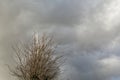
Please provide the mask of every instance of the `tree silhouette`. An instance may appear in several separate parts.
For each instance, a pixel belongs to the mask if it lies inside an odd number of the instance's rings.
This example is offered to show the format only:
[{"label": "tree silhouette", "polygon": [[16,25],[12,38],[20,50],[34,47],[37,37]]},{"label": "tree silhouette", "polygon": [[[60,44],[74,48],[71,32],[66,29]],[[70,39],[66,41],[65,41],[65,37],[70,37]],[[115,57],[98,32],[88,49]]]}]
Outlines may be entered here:
[{"label": "tree silhouette", "polygon": [[57,80],[58,76],[59,76],[60,70],[61,60],[62,56],[59,56],[55,55],[56,51],[55,52],[56,46],[52,38],[45,35],[43,35],[43,36],[39,38],[38,36],[34,35],[34,36],[31,43],[25,44],[27,43],[23,44],[20,48],[19,46],[20,45],[18,45],[14,47],[13,48],[15,52],[15,53],[17,56],[17,63],[18,63],[16,67],[15,68],[11,70],[12,74],[20,80]]}]

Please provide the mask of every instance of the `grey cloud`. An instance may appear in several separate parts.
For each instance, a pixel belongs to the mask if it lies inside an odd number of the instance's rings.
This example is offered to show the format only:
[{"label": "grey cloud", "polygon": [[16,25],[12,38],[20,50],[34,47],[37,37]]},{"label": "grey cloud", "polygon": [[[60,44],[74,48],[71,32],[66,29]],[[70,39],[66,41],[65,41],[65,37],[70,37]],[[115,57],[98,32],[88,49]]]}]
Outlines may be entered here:
[{"label": "grey cloud", "polygon": [[[55,36],[55,39],[57,43],[59,43],[57,50],[60,53],[65,54],[67,60],[65,64],[66,65],[61,67],[64,68],[64,69],[62,77],[65,79],[76,80],[113,80],[117,79],[120,74],[119,71],[119,57],[113,57],[113,55],[115,56],[119,56],[119,41],[120,43],[119,34],[119,16],[112,11],[120,13],[119,8],[118,9],[114,9],[115,5],[112,3],[116,3],[117,7],[119,3],[120,4],[119,0],[114,1],[112,0],[58,0],[10,0],[12,1],[6,0],[0,0],[0,71],[1,69],[0,76],[1,74],[0,79],[4,80],[8,80],[10,77],[7,68],[4,67],[4,64],[10,63],[11,65],[13,62],[12,55],[13,55],[11,50],[10,47],[13,43],[14,40],[17,40],[22,39],[20,40],[28,39],[31,34],[35,31],[41,34],[43,32],[47,32]],[[117,16],[113,17],[115,18],[111,18],[111,15],[108,14],[110,13]],[[112,64],[115,63],[118,64],[112,67]],[[5,71],[1,70],[4,69]],[[114,61],[112,62],[109,61]]]}]

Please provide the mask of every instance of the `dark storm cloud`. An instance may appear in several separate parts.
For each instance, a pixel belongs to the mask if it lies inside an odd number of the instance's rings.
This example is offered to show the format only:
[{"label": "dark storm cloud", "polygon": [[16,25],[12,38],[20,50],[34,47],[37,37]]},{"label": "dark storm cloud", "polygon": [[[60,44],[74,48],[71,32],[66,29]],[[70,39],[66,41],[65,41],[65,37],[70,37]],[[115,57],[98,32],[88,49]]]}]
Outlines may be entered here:
[{"label": "dark storm cloud", "polygon": [[[62,53],[66,56],[67,60],[64,66],[62,66],[63,72],[62,78],[66,79],[75,80],[116,80],[118,79],[120,74],[119,67],[120,67],[119,62],[120,64],[119,57],[119,44],[120,40],[119,33],[120,28],[119,27],[119,20],[120,16],[118,15],[120,12],[119,6],[120,2],[119,0],[114,1],[112,0],[10,0],[12,1],[6,0],[0,0],[0,72],[0,79],[5,80],[10,80],[10,76],[6,74],[9,72],[7,70],[3,71],[3,69],[7,69],[3,65],[8,63],[12,64],[12,52],[10,48],[11,44],[13,44],[14,40],[17,40],[22,39],[20,40],[28,39],[34,31],[40,33],[46,32],[51,34],[54,35],[56,42],[59,43],[57,50],[60,53]],[[118,57],[115,56],[118,55]]]}]

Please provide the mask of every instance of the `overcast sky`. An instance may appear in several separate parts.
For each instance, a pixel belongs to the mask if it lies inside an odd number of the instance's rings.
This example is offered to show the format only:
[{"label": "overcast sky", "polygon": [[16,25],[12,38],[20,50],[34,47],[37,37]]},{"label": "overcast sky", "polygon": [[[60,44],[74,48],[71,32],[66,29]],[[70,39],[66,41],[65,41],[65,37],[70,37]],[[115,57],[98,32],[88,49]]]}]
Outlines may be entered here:
[{"label": "overcast sky", "polygon": [[41,35],[43,32],[47,32],[49,34],[54,35],[56,43],[60,43],[57,49],[58,53],[64,54],[66,57],[66,62],[64,66],[62,66],[62,80],[68,80],[66,79],[73,80],[120,80],[120,46],[120,0],[0,0],[0,80],[13,80],[11,76],[10,77],[9,72],[5,64],[13,64],[13,60],[12,57],[13,55],[10,47],[14,42],[16,40],[25,40],[32,36],[33,32],[37,32]]}]

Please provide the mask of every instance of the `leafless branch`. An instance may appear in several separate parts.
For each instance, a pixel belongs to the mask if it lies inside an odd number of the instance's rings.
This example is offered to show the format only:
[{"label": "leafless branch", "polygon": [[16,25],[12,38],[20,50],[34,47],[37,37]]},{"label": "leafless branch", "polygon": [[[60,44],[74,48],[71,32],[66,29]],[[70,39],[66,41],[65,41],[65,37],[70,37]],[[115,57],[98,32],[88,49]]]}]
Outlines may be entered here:
[{"label": "leafless branch", "polygon": [[16,68],[11,70],[12,74],[20,80],[56,80],[60,72],[60,60],[62,56],[53,55],[55,54],[55,49],[56,45],[54,45],[53,39],[44,35],[40,38],[36,38],[35,34],[32,41],[32,44],[29,43],[27,44],[22,45],[22,47],[17,47],[19,46],[13,47],[13,48],[16,54],[18,61],[18,65],[15,67]]}]

